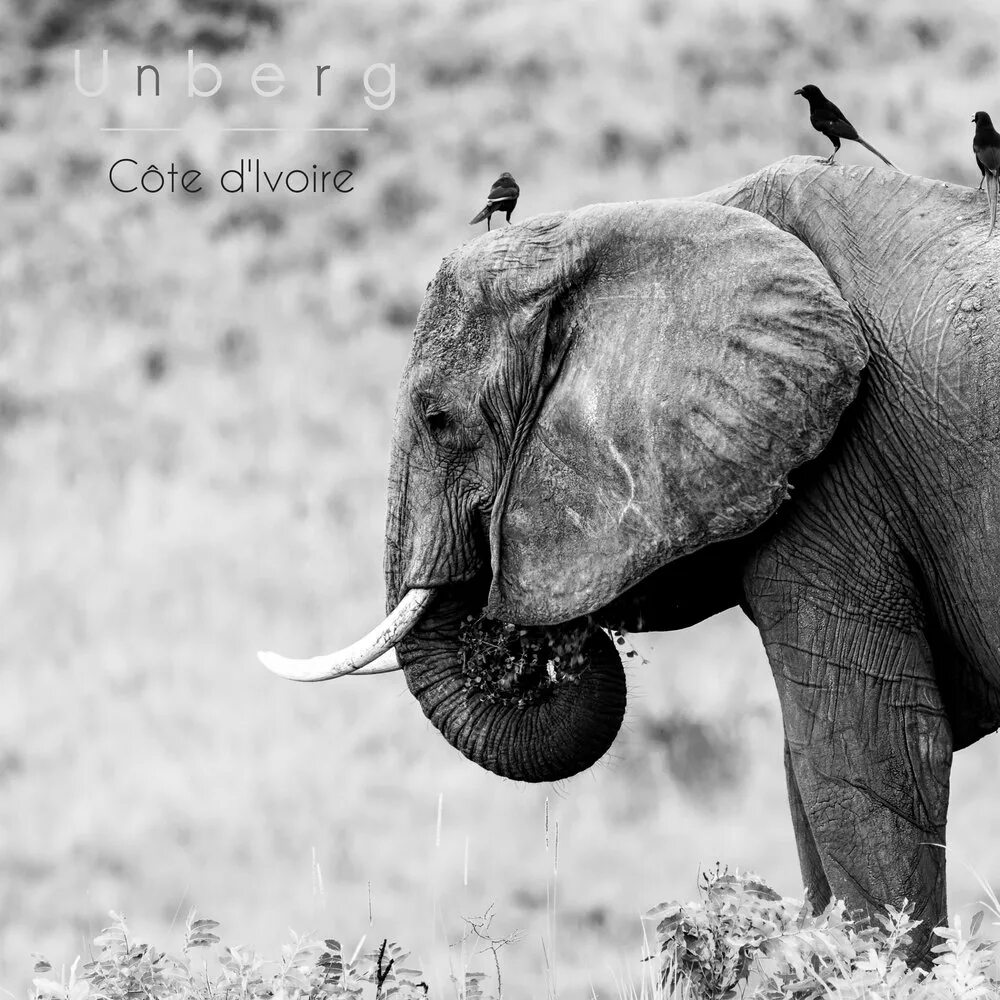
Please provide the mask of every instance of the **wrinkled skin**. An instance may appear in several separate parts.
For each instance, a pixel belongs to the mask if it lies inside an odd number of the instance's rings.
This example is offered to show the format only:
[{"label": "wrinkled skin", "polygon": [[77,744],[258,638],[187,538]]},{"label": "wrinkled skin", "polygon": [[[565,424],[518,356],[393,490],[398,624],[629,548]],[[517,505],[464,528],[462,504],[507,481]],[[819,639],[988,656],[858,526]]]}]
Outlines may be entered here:
[{"label": "wrinkled skin", "polygon": [[[432,609],[396,650],[411,690],[446,738],[481,766],[520,780],[553,780],[590,766],[612,742],[624,711],[624,685],[614,646],[595,625],[637,630],[679,629],[739,603],[761,631],[782,702],[789,797],[806,889],[818,907],[834,893],[862,910],[912,900],[925,927],[913,944],[914,958],[925,958],[929,929],[946,916],[944,844],[951,754],[1000,726],[1000,584],[1000,307],[996,281],[1000,252],[983,244],[985,221],[975,191],[880,169],[845,168],[794,157],[699,199],[600,206],[539,218],[475,239],[446,260],[428,289],[399,395],[385,563],[389,607],[410,588],[436,588]],[[519,626],[482,641],[468,624],[485,616]],[[566,636],[584,635],[581,656],[562,657]]]}]

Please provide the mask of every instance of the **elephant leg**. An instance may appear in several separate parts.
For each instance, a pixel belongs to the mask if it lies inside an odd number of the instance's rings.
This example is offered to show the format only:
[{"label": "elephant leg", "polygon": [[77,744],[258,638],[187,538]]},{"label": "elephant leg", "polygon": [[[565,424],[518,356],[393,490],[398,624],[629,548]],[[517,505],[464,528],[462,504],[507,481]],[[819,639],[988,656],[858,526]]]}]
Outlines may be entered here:
[{"label": "elephant leg", "polygon": [[807,899],[816,911],[821,910],[831,897],[830,886],[824,870],[822,860],[803,803],[797,780],[792,768],[791,755],[786,740],[784,752],[784,760],[788,795],[803,881]]},{"label": "elephant leg", "polygon": [[945,834],[951,759],[951,734],[922,639],[854,621],[841,628],[833,621],[812,615],[799,625],[796,644],[765,640],[778,683],[786,734],[786,755],[793,818],[805,885],[816,893],[813,906],[825,905],[831,891],[855,910],[872,913],[888,905],[901,906],[905,899],[915,903],[914,916],[923,922],[914,942],[914,958],[925,958],[933,928],[946,919]]},{"label": "elephant leg", "polygon": [[796,538],[788,548],[759,557],[750,575],[748,599],[760,629],[776,681],[783,716],[790,801],[804,880],[815,907],[825,905],[830,893],[845,900],[852,911],[872,914],[888,905],[914,904],[914,918],[923,921],[912,942],[911,957],[926,961],[933,928],[946,920],[945,835],[952,747],[950,726],[942,703],[915,596],[895,570],[881,566],[867,578],[863,554],[847,555],[841,566],[834,556],[803,566],[803,552],[822,553],[815,539]]}]

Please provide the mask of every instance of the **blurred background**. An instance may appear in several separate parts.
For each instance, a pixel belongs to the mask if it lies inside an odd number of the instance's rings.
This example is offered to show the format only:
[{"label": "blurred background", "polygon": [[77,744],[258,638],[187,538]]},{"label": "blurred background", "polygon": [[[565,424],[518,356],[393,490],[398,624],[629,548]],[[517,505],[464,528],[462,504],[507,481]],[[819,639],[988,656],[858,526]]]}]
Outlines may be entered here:
[{"label": "blurred background", "polygon": [[[412,948],[432,976],[443,976],[463,919],[496,904],[495,934],[523,931],[523,941],[502,953],[509,996],[536,996],[548,961],[566,998],[614,994],[614,979],[639,972],[642,911],[664,899],[693,897],[698,869],[717,861],[756,870],[785,894],[801,893],[782,772],[780,718],[757,632],[735,611],[681,633],[636,638],[646,663],[630,659],[628,720],[610,755],[593,771],[556,787],[517,787],[467,764],[426,723],[399,675],[301,687],[270,677],[254,660],[259,646],[305,656],[351,640],[381,617],[384,493],[395,392],[424,288],[444,253],[480,232],[467,225],[500,170],[511,170],[523,189],[514,220],[593,202],[694,194],[792,153],[830,153],[793,89],[814,81],[838,102],[866,138],[907,171],[975,186],[971,114],[1000,110],[999,16],[993,0],[825,0],[559,2],[320,0],[8,0],[0,6],[0,923],[0,988],[25,996],[36,951],[58,966],[81,954],[114,908],[141,938],[178,948],[189,909],[221,921],[226,942],[249,942],[272,954],[291,928],[353,942],[387,935]],[[955,758],[950,873],[952,910],[971,905],[980,893],[964,862],[997,885],[1000,740],[986,740]],[[214,178],[249,155],[276,169],[345,167],[356,171],[351,195],[223,195]],[[120,157],[206,171],[206,190],[196,197],[115,193],[106,173]],[[371,62],[396,63],[397,101],[381,114],[365,106],[362,73]],[[223,89],[209,101],[186,97],[187,48],[223,71]],[[90,101],[73,89],[73,47],[83,47],[93,87],[102,47],[110,50],[109,92]],[[263,60],[281,65],[288,85],[268,101],[251,92],[248,73]],[[135,97],[135,65],[153,61],[161,71],[161,97]],[[559,829],[558,868],[544,829],[545,803]],[[182,132],[114,134],[100,128],[170,125]],[[331,64],[322,100],[314,97],[315,64]],[[368,126],[362,135],[301,132],[301,128]],[[842,162],[875,162],[863,148],[846,143]],[[224,134],[222,127],[283,127],[295,131]]]}]

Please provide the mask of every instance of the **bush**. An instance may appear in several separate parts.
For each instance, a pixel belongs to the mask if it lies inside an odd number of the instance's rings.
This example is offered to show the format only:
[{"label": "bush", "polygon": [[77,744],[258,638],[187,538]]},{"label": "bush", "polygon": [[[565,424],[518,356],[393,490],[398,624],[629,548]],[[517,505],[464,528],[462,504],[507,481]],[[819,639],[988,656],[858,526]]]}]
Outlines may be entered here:
[{"label": "bush", "polygon": [[[333,939],[317,942],[295,936],[279,959],[270,963],[245,946],[221,947],[215,920],[189,918],[181,957],[172,956],[152,946],[131,940],[123,917],[113,914],[114,922],[95,939],[96,956],[78,971],[76,962],[66,979],[53,979],[51,965],[42,959],[35,968],[33,1000],[124,1000],[129,997],[150,1000],[216,1000],[221,997],[237,1000],[278,997],[288,1000],[362,1000],[367,997],[376,1000],[422,1000],[428,994],[421,971],[404,966],[408,955],[397,945],[384,939],[379,947],[345,960],[340,942]],[[477,974],[468,974],[464,994],[470,998],[480,996]]]},{"label": "bush", "polygon": [[662,986],[669,997],[714,1000],[735,997],[760,1000],[946,1000],[986,1000],[1000,996],[1000,980],[993,978],[997,957],[997,943],[979,937],[984,911],[975,915],[967,935],[956,918],[956,927],[934,929],[943,942],[933,948],[935,956],[931,969],[910,968],[903,955],[911,933],[920,923],[912,919],[910,905],[879,916],[875,924],[850,918],[843,903],[835,900],[821,914],[813,915],[806,904],[781,897],[753,874],[733,875],[720,869],[701,875],[698,902],[661,904],[648,915],[658,917],[657,936],[662,964]]}]

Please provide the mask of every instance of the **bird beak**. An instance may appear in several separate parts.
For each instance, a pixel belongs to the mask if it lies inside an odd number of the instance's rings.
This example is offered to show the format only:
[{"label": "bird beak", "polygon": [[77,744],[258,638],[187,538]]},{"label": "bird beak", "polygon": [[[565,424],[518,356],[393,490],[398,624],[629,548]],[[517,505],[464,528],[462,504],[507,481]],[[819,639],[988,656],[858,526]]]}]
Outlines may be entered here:
[{"label": "bird beak", "polygon": [[976,120],[975,116],[971,119],[971,123],[976,123]]},{"label": "bird beak", "polygon": [[794,91],[794,95],[802,95],[802,90],[801,88]]}]

